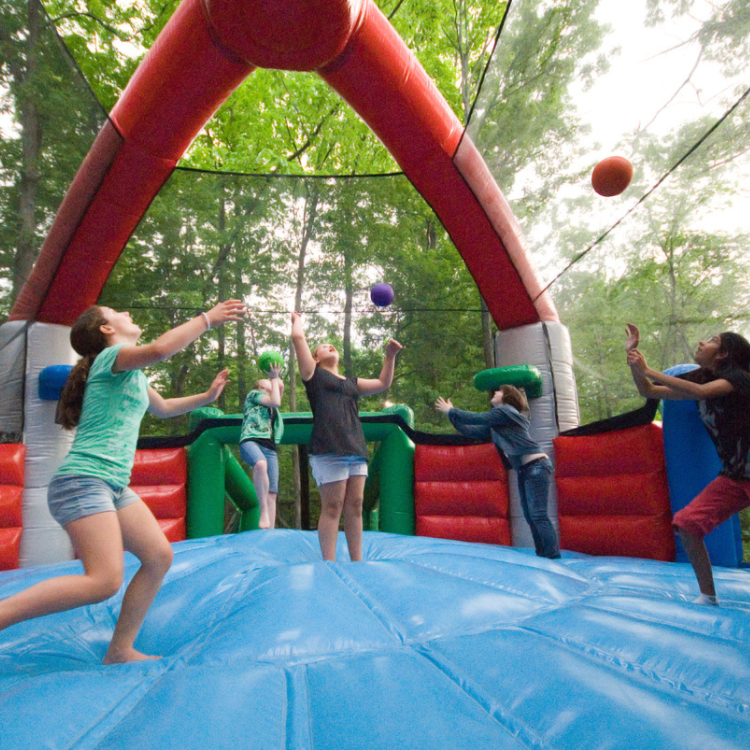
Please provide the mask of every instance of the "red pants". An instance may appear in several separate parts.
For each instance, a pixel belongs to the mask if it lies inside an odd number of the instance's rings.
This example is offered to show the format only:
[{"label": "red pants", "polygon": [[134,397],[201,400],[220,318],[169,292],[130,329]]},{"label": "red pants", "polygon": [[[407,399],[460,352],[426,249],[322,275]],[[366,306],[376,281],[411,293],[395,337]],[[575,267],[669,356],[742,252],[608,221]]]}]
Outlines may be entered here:
[{"label": "red pants", "polygon": [[683,529],[690,534],[701,539],[719,525],[736,513],[750,505],[750,480],[738,481],[722,476],[718,476],[693,500],[684,508],[677,512],[673,518],[673,526]]}]

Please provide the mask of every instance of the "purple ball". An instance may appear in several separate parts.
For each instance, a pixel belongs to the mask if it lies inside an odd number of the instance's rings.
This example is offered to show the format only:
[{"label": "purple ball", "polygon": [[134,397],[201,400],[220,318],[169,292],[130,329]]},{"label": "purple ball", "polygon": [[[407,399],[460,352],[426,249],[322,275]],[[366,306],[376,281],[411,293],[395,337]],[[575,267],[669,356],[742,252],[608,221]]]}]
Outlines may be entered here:
[{"label": "purple ball", "polygon": [[394,291],[390,284],[386,283],[378,283],[372,287],[370,294],[371,300],[376,306],[383,307],[390,305],[394,299]]}]

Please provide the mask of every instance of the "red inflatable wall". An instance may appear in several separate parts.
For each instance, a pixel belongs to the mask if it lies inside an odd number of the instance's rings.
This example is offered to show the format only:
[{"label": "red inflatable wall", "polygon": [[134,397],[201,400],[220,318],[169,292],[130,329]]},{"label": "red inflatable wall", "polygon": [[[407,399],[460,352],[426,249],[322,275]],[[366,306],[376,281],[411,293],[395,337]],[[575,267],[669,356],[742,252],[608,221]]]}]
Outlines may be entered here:
[{"label": "red inflatable wall", "polygon": [[159,449],[137,450],[131,478],[130,486],[144,501],[154,514],[169,541],[174,542],[186,539],[186,519],[187,503],[186,499],[187,467],[186,451],[183,447],[173,449]]},{"label": "red inflatable wall", "polygon": [[0,570],[17,569],[19,562],[19,551],[22,528],[22,497],[24,482],[24,470],[25,448],[24,444],[0,444]]},{"label": "red inflatable wall", "polygon": [[416,535],[504,545],[511,545],[509,519],[509,499],[507,474],[493,444],[469,446],[434,446],[417,444],[414,458]]},{"label": "red inflatable wall", "polygon": [[623,556],[673,561],[676,556],[661,426],[654,424],[590,436],[560,436],[554,440],[556,459],[556,479],[561,548],[596,555]]}]

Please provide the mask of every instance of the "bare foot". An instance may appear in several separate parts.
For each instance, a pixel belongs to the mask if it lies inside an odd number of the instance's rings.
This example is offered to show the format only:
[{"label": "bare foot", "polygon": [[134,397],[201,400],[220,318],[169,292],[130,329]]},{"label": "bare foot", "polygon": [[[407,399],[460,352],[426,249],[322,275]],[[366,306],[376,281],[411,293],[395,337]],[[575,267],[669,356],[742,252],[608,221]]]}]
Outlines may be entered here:
[{"label": "bare foot", "polygon": [[262,529],[269,529],[271,526],[270,522],[267,516],[261,515],[259,522],[259,528]]},{"label": "bare foot", "polygon": [[110,647],[101,662],[106,665],[133,662],[133,661],[156,660],[160,659],[160,656],[147,655],[140,652],[131,647],[126,649],[118,649]]}]

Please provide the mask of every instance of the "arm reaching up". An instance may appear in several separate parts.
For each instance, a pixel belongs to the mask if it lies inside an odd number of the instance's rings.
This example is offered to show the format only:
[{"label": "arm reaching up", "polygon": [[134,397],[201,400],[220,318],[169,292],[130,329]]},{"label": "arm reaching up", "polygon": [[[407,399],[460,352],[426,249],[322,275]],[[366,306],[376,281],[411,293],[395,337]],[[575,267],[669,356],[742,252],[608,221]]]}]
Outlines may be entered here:
[{"label": "arm reaching up", "polygon": [[228,370],[225,369],[218,373],[208,390],[203,393],[190,396],[166,399],[151,387],[148,388],[149,404],[148,411],[155,416],[161,418],[168,418],[184,414],[213,402],[219,397],[228,382]]},{"label": "arm reaching up", "polygon": [[378,379],[369,379],[357,378],[357,387],[359,394],[365,396],[380,393],[389,389],[392,383],[394,375],[396,358],[403,346],[392,338],[387,345],[382,369]]},{"label": "arm reaching up", "polygon": [[117,371],[127,371],[141,369],[163,361],[185,348],[210,328],[223,324],[231,320],[239,321],[246,312],[246,306],[239,300],[228,300],[218,304],[210,310],[163,334],[150,344],[138,345],[129,344],[122,347],[117,356],[115,367]]},{"label": "arm reaching up", "polygon": [[315,371],[316,364],[306,339],[303,327],[301,315],[297,312],[292,312],[291,317],[291,336],[297,359],[299,372],[303,381],[307,381],[311,379]]}]

